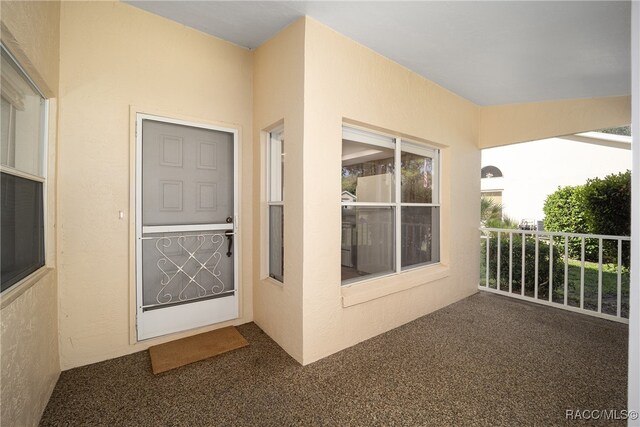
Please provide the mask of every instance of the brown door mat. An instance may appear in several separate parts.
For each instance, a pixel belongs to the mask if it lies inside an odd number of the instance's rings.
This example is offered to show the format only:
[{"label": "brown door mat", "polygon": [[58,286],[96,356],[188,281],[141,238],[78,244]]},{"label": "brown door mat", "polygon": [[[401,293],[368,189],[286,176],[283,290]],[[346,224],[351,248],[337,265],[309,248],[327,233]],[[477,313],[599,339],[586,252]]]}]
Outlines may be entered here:
[{"label": "brown door mat", "polygon": [[150,347],[148,350],[150,355],[153,373],[156,374],[163,372],[198,361],[206,359],[217,355],[249,345],[245,338],[239,333],[235,327],[231,326],[224,328]]}]

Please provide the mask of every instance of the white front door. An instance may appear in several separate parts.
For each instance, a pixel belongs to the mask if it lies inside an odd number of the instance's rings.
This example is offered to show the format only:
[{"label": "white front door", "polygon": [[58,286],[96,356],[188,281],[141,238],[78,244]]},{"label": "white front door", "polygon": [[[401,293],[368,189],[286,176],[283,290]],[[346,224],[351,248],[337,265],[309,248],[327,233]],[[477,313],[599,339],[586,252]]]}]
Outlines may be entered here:
[{"label": "white front door", "polygon": [[136,256],[137,298],[137,338],[141,340],[238,318],[237,257],[235,237],[237,230],[237,131],[154,116],[137,114],[136,185]]}]

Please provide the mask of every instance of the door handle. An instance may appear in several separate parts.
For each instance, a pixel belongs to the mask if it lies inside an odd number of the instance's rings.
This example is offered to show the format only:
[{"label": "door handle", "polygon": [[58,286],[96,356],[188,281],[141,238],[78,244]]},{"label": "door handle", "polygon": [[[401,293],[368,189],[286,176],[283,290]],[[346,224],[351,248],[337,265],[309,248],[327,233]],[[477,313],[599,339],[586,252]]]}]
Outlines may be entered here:
[{"label": "door handle", "polygon": [[225,234],[228,240],[228,250],[226,254],[228,258],[232,256],[233,236],[234,235],[233,231],[227,231]]}]

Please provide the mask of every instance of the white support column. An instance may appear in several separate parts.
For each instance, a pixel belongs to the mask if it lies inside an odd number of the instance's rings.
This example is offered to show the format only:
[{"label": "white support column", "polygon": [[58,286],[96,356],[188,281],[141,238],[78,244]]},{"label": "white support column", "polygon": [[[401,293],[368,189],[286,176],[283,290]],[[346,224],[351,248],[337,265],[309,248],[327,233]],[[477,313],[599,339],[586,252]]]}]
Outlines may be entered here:
[{"label": "white support column", "polygon": [[[631,264],[630,293],[629,343],[628,380],[628,410],[640,411],[640,77],[640,2],[634,1],[632,5],[631,22],[632,27],[631,34],[631,58],[632,62],[631,77],[632,91],[631,95],[632,101],[632,185]],[[628,426],[637,425],[638,420],[628,420]]]}]

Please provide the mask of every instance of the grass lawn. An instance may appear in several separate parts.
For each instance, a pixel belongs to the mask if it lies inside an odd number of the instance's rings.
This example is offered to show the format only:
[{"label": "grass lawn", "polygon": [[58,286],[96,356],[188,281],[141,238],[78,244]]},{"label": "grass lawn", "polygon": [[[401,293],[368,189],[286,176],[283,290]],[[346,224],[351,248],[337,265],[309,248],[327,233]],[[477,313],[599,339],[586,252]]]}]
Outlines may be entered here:
[{"label": "grass lawn", "polygon": [[[617,300],[617,284],[618,278],[617,269],[617,265],[611,264],[603,264],[602,275],[602,311],[608,314],[616,314]],[[597,310],[598,284],[598,263],[585,262],[584,277],[584,307],[588,309]],[[568,301],[569,305],[579,306],[580,288],[581,264],[579,260],[568,259],[568,280]],[[623,317],[628,317],[629,281],[630,279],[629,272],[623,268],[621,276],[621,313]],[[559,289],[559,296],[563,298],[563,289]],[[558,291],[557,289],[554,293],[554,300]]]},{"label": "grass lawn", "polygon": [[[607,314],[616,315],[617,309],[617,285],[618,277],[616,264],[604,264],[602,274],[602,312]],[[598,301],[598,263],[585,262],[584,271],[584,308],[590,310],[597,311]],[[569,306],[580,307],[581,265],[580,260],[568,259],[568,289],[567,302]],[[628,270],[623,269],[621,276],[621,313],[622,317],[628,318],[628,308],[630,276]],[[554,279],[554,289],[552,300],[562,304],[564,300],[564,267],[559,273],[559,278]],[[540,283],[538,290],[538,299],[548,300],[548,283]],[[519,272],[514,272],[513,276],[512,293],[521,293]],[[533,278],[526,277],[525,295],[534,297],[533,284]],[[489,287],[496,289],[496,272],[490,270]],[[484,286],[486,279],[486,270],[482,259],[480,275],[480,283]],[[508,290],[508,283],[501,282],[501,290]]]}]

